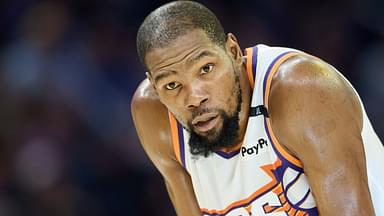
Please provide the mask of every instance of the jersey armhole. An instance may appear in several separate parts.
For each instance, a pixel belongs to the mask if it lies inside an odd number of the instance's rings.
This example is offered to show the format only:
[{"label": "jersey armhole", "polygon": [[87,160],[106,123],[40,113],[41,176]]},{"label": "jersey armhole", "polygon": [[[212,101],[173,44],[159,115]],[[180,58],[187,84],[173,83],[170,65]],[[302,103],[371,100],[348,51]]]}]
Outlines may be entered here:
[{"label": "jersey armhole", "polygon": [[250,85],[251,89],[254,89],[254,87],[256,80],[255,81],[257,68],[258,52],[258,47],[256,46],[253,47],[247,48],[245,49],[246,61],[246,67],[247,75]]},{"label": "jersey armhole", "polygon": [[183,130],[182,126],[178,123],[176,119],[173,115],[172,113],[168,112],[169,119],[171,131],[172,144],[173,148],[176,158],[183,167],[185,168],[185,154],[184,141]]},{"label": "jersey armhole", "polygon": [[[264,105],[268,110],[268,106],[270,90],[272,79],[274,75],[278,70],[279,66],[284,62],[290,58],[296,56],[300,54],[301,53],[293,51],[289,51],[281,54],[275,58],[268,68],[265,76],[263,85],[264,95]],[[274,148],[274,149],[278,155],[291,163],[296,166],[300,168],[304,168],[300,160],[296,157],[287,151],[279,142],[274,133],[272,129],[270,118],[265,118],[265,128],[269,137],[273,144]]]}]

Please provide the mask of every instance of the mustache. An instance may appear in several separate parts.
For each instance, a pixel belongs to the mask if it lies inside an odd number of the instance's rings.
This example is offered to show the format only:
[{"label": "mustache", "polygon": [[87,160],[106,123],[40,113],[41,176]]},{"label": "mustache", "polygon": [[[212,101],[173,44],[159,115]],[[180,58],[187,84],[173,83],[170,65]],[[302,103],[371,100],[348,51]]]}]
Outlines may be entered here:
[{"label": "mustache", "polygon": [[220,117],[221,116],[225,115],[225,111],[223,109],[217,108],[197,108],[196,110],[192,111],[192,115],[191,119],[187,121],[187,124],[190,130],[194,127],[193,126],[192,121],[197,117],[206,113],[218,113]]},{"label": "mustache", "polygon": [[196,118],[196,117],[206,113],[221,113],[225,112],[221,109],[217,108],[199,108],[195,110],[192,113],[192,119]]}]

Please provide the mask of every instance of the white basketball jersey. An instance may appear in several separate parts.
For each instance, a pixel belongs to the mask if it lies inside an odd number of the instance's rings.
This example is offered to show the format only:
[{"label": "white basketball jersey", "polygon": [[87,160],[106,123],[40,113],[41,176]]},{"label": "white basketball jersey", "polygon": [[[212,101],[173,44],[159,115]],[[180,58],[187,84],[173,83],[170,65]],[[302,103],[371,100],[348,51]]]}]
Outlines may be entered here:
[{"label": "white basketball jersey", "polygon": [[[281,64],[290,57],[304,53],[293,49],[259,45],[246,49],[247,59],[247,71],[250,83],[253,90],[251,109],[252,114],[249,118],[244,139],[238,147],[232,151],[227,152],[219,151],[212,153],[208,157],[191,155],[188,143],[189,134],[176,120],[171,113],[169,116],[171,125],[173,145],[177,158],[191,176],[194,190],[203,215],[224,215],[228,216],[269,215],[318,215],[316,204],[301,163],[298,159],[288,153],[278,142],[272,130],[270,120],[266,111],[268,107],[268,99],[272,78]],[[384,215],[384,149],[373,129],[362,105],[364,116],[364,124],[362,132],[365,151],[370,192],[377,215]]]}]

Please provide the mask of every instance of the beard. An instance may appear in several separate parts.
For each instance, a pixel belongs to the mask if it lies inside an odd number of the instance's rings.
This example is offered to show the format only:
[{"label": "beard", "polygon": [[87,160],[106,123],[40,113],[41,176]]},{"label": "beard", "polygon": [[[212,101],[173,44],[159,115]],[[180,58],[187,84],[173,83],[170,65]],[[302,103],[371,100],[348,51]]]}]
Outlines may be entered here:
[{"label": "beard", "polygon": [[[190,129],[190,136],[189,141],[190,151],[192,155],[202,155],[206,157],[212,153],[222,148],[229,147],[233,146],[239,142],[239,114],[241,110],[242,98],[239,77],[240,76],[236,75],[235,80],[235,86],[234,93],[236,97],[236,108],[234,112],[228,115],[224,110],[220,109],[216,109],[219,115],[223,122],[221,129],[217,133],[216,131],[209,133],[205,136],[200,135],[193,130],[193,126],[191,122],[187,123]],[[204,110],[206,112],[213,110]]]}]

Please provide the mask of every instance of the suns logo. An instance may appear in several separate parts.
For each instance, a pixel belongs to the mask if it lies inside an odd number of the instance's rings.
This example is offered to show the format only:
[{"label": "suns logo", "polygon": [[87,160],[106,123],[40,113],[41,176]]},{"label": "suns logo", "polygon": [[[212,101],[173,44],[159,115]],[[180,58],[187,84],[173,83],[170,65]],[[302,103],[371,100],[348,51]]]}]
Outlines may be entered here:
[{"label": "suns logo", "polygon": [[254,215],[267,216],[281,216],[285,215],[294,216],[307,216],[318,215],[316,207],[316,203],[312,194],[306,177],[301,170],[299,171],[278,159],[274,164],[262,166],[261,168],[273,179],[268,185],[265,190],[261,190],[260,193],[256,193],[252,196],[240,201],[234,202],[237,204],[222,210],[212,210],[202,209],[203,215],[216,216],[250,216]]}]

